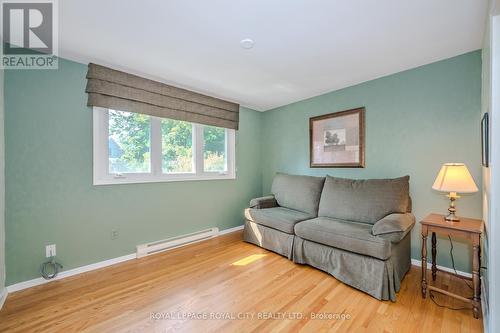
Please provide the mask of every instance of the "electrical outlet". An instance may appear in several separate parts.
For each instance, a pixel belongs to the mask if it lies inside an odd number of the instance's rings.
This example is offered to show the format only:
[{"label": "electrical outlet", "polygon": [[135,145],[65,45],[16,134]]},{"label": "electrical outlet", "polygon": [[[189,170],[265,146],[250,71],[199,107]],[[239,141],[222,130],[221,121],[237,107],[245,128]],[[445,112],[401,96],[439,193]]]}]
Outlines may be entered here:
[{"label": "electrical outlet", "polygon": [[111,239],[114,240],[118,239],[119,237],[119,230],[117,229],[112,229],[111,232]]},{"label": "electrical outlet", "polygon": [[46,257],[48,258],[57,256],[56,255],[56,244],[52,244],[50,245],[46,245]]}]

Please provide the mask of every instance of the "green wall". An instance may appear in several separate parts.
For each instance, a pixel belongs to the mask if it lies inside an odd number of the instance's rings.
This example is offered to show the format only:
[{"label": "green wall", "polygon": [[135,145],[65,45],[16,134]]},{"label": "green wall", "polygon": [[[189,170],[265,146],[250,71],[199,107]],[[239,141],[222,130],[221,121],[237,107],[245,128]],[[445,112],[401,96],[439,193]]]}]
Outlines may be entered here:
[{"label": "green wall", "polygon": [[[429,212],[445,212],[448,202],[444,196],[432,190],[431,186],[441,164],[448,161],[461,161],[467,164],[477,183],[481,187],[479,127],[481,101],[481,53],[478,51],[389,76],[261,113],[242,108],[237,141],[237,180],[182,182],[102,186],[92,186],[92,112],[86,105],[85,81],[86,65],[61,59],[59,70],[6,71],[5,75],[6,233],[7,285],[37,277],[39,264],[45,259],[45,244],[57,243],[58,260],[68,269],[135,252],[135,245],[215,226],[223,229],[240,225],[243,220],[242,213],[250,198],[269,193],[272,178],[276,171],[304,174],[362,178],[394,177],[409,174],[415,215],[420,219]],[[309,169],[308,119],[312,116],[366,106],[366,169]],[[457,205],[462,216],[481,217],[481,194],[463,195]],[[459,270],[470,271],[470,249],[464,241],[456,240],[455,259]],[[450,267],[448,241],[440,237],[438,263]],[[419,225],[413,230],[412,257],[419,258],[420,248]],[[118,240],[111,240],[111,230],[118,228],[120,233]]]},{"label": "green wall", "polygon": [[[430,189],[442,163],[455,161],[466,163],[479,187],[481,187],[481,177],[479,128],[481,101],[481,55],[480,50],[467,54],[392,75],[274,109],[263,114],[262,150],[263,174],[263,194],[269,193],[273,175],[278,171],[298,174],[321,175],[329,174],[340,177],[361,178],[373,178],[396,177],[409,174],[414,212],[418,220],[430,212],[446,212],[448,202],[445,196]],[[309,126],[308,121],[310,117],[354,108],[366,106],[366,167],[362,169],[309,169]],[[465,195],[457,202],[459,214],[472,217],[481,217],[481,193]],[[455,246],[456,269],[470,271],[470,247],[462,243]],[[438,264],[450,267],[448,239],[438,238]],[[416,225],[412,234],[412,257],[420,260],[420,226]]]},{"label": "green wall", "polygon": [[[38,277],[38,267],[45,258],[45,245],[55,243],[57,247],[57,256],[65,270],[135,252],[135,245],[216,226],[223,230],[243,224],[243,210],[248,204],[249,199],[261,195],[260,145],[261,113],[243,107],[240,114],[240,129],[237,134],[237,180],[222,180],[100,186],[92,186],[92,111],[86,105],[86,65],[60,59],[59,70],[27,70],[5,71],[6,120],[6,235],[7,285]],[[111,240],[111,231],[117,227],[120,234],[118,240]]]}]

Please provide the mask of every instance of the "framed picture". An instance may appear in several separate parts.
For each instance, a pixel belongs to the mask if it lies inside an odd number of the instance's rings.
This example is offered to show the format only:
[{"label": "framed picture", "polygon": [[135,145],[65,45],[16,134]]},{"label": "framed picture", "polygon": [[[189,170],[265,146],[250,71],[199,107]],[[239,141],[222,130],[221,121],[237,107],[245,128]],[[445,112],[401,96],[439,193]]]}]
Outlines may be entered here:
[{"label": "framed picture", "polygon": [[489,167],[489,116],[487,112],[483,115],[481,122],[481,138],[482,160],[482,165],[485,167]]},{"label": "framed picture", "polygon": [[365,164],[365,107],[333,113],[310,118],[309,122],[310,132],[310,167],[314,168],[317,167],[344,167],[363,168]]}]

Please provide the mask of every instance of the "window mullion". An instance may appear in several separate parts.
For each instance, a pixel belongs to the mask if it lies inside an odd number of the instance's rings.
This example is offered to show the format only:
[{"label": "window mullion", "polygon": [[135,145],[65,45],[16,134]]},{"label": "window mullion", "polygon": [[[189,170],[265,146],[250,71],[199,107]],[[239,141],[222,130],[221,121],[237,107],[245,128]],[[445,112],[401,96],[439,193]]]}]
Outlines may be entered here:
[{"label": "window mullion", "polygon": [[162,144],[161,139],[162,141],[161,134],[161,119],[157,117],[151,117],[151,154],[150,158],[151,160],[151,173],[154,175],[161,175],[162,171]]},{"label": "window mullion", "polygon": [[232,130],[226,129],[226,136],[227,160],[227,174],[233,178],[236,174],[236,168],[235,161],[236,157],[235,155],[236,135],[235,130]]}]

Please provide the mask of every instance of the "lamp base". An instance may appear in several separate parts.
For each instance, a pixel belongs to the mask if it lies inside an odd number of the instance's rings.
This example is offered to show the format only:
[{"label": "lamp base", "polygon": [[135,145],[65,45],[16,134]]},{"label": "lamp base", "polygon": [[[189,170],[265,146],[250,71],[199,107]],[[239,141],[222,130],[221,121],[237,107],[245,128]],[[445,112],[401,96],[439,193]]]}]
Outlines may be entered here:
[{"label": "lamp base", "polygon": [[461,220],[454,214],[456,213],[455,202],[459,197],[456,193],[457,192],[449,192],[451,193],[447,196],[450,200],[450,205],[448,209],[449,213],[446,217],[445,215],[445,220],[449,222],[458,222]]},{"label": "lamp base", "polygon": [[446,217],[445,215],[445,220],[449,222],[459,222],[460,220],[455,214],[454,212],[450,212]]}]

